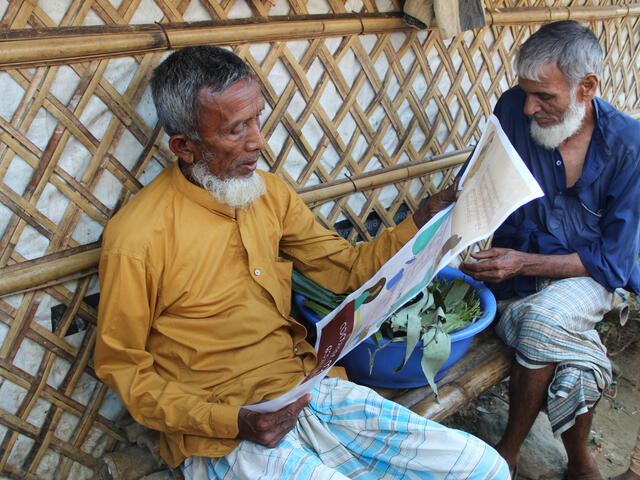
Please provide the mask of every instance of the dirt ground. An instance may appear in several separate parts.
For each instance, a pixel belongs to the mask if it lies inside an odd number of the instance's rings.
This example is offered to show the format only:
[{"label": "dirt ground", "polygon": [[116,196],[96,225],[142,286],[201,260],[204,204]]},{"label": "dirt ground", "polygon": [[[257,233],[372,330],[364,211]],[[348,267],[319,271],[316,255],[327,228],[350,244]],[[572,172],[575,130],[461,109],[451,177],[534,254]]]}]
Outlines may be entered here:
[{"label": "dirt ground", "polygon": [[[619,322],[602,322],[600,334],[608,350],[610,358],[614,366],[614,383],[597,405],[588,446],[596,457],[602,476],[606,479],[624,471],[628,468],[630,455],[634,447],[637,433],[640,426],[640,301],[636,296],[631,302],[630,318],[624,326],[620,326]],[[507,385],[506,381],[479,396],[476,402],[443,422],[450,426],[475,433],[475,422],[479,411],[493,411],[498,404],[508,405]]]},{"label": "dirt ground", "polygon": [[640,313],[636,302],[632,317],[623,328],[613,323],[606,332],[600,334],[608,349],[610,358],[614,366],[615,380],[611,389],[604,394],[602,399],[596,408],[590,440],[590,447],[595,454],[603,477],[607,478],[628,469],[630,455],[633,450],[640,422]]}]

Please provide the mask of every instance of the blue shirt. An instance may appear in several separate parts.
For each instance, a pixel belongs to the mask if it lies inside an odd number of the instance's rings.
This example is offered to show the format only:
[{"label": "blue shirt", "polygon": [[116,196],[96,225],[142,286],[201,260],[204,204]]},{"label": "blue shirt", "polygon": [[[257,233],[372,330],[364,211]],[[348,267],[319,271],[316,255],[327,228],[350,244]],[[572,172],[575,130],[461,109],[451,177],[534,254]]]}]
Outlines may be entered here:
[{"label": "blue shirt", "polygon": [[[494,234],[493,246],[511,248],[525,252],[545,254],[569,254],[577,252],[586,269],[593,278],[610,291],[620,287],[640,294],[640,267],[637,260],[640,247],[640,122],[624,114],[598,97],[594,98],[596,123],[584,163],[582,174],[574,186],[567,188],[563,159],[558,149],[546,149],[534,142],[529,133],[530,120],[523,112],[526,94],[520,87],[514,87],[501,96],[494,111],[503,129],[544,192],[544,196],[526,204],[513,213]],[[535,277],[519,276],[490,286],[498,297],[525,296],[535,292]]]}]

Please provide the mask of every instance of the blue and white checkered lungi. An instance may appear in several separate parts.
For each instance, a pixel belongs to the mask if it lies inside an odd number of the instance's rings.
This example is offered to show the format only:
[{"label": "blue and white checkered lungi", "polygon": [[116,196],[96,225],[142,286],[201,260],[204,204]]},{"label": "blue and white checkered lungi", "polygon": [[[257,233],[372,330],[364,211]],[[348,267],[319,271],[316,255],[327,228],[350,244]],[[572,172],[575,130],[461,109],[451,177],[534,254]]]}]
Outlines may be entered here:
[{"label": "blue and white checkered lungi", "polygon": [[546,408],[554,434],[559,435],[574,425],[576,416],[584,413],[596,403],[602,392],[611,382],[611,364],[595,327],[613,306],[615,294],[608,291],[591,277],[575,277],[541,283],[538,292],[509,304],[501,315],[496,327],[497,334],[510,346],[516,349],[516,361],[530,370],[556,363],[555,373],[548,390]]},{"label": "blue and white checkered lungi", "polygon": [[215,479],[300,479],[329,480],[358,479],[365,480],[394,479],[509,479],[508,465],[494,449],[467,433],[447,428],[424,418],[393,402],[385,399],[372,390],[337,378],[325,378],[313,393],[313,400],[300,414],[296,427],[286,435],[277,447],[272,449],[247,441],[242,441],[234,451],[222,458],[189,457],[182,465],[186,480]]}]

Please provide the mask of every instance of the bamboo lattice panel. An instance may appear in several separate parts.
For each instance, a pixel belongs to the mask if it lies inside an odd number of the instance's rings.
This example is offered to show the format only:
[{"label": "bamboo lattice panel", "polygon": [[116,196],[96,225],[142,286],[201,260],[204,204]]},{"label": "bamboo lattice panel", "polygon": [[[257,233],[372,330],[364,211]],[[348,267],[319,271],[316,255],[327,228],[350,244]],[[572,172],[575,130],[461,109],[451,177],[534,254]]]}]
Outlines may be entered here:
[{"label": "bamboo lattice panel", "polygon": [[[266,103],[263,128],[266,144],[261,166],[285,178],[296,189],[471,147],[499,95],[515,82],[510,62],[515,49],[536,27],[487,27],[443,42],[437,32],[409,32],[235,46],[234,50],[254,68],[263,86]],[[166,56],[165,52],[58,66],[0,71],[0,268],[99,240],[103,227],[114,211],[172,160],[164,136],[156,121],[147,84],[151,71]],[[116,423],[123,410],[115,395],[95,379],[92,366],[96,311],[84,298],[99,291],[95,275],[0,300],[0,478],[91,478],[98,456],[113,449],[125,438]],[[270,10],[265,2],[139,0],[45,1],[0,1],[1,26],[11,29],[64,26],[136,24],[292,14],[313,14],[397,10],[401,1],[280,1]],[[432,193],[451,180],[453,169],[422,178],[359,193],[316,207],[316,215],[327,227],[345,219],[353,226],[348,238],[369,238],[378,232],[368,231],[364,221],[373,215],[381,219],[381,228],[392,225],[398,211],[413,210],[425,194]],[[637,17],[591,24],[606,50],[606,66],[601,91],[603,97],[625,111],[639,111],[640,34]],[[487,7],[546,6],[546,2],[487,1]],[[604,2],[559,2],[555,5],[610,5]]]}]

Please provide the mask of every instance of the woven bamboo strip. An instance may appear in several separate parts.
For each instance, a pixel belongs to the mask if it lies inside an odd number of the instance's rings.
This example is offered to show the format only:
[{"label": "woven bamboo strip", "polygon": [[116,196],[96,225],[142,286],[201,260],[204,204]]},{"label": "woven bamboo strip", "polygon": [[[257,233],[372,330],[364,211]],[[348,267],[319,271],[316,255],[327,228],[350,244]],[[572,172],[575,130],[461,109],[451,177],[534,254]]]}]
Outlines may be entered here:
[{"label": "woven bamboo strip", "polygon": [[[51,403],[55,406],[63,409],[77,416],[81,415],[85,408],[85,405],[65,397],[57,390],[47,385],[43,391],[43,399]],[[33,377],[27,375],[25,379],[24,372],[18,370],[10,363],[0,360],[0,377],[1,377],[27,390],[34,381]],[[121,441],[124,439],[116,426],[108,420],[102,418],[96,423],[96,427]],[[0,418],[2,411],[0,408]]]},{"label": "woven bamboo strip", "polygon": [[[33,260],[0,268],[0,297],[33,290],[90,274],[95,272],[100,253],[100,248],[93,244],[76,248],[75,251],[67,250]],[[462,163],[469,154],[469,150],[463,151],[408,165],[400,165],[350,178],[299,190],[300,197],[312,208],[323,202],[356,192],[364,191],[390,184],[419,177],[435,171],[450,168]]]},{"label": "woven bamboo strip", "polygon": [[[374,14],[354,15],[349,14],[331,17],[314,16],[298,17],[270,17],[268,21],[261,19],[237,22],[200,22],[191,24],[88,27],[63,27],[33,30],[29,29],[6,31],[2,36],[4,41],[0,44],[0,68],[23,67],[38,65],[76,62],[122,55],[132,55],[202,44],[221,44],[225,45],[352,35],[401,31],[412,31],[399,14]],[[540,23],[564,19],[572,19],[580,21],[603,21],[640,15],[640,4],[635,3],[624,6],[564,7],[487,9],[488,25],[516,25]]]}]

